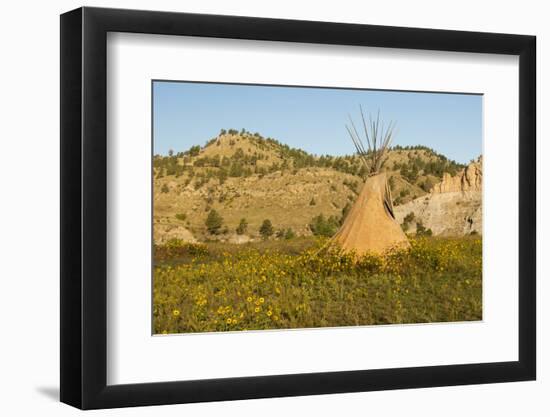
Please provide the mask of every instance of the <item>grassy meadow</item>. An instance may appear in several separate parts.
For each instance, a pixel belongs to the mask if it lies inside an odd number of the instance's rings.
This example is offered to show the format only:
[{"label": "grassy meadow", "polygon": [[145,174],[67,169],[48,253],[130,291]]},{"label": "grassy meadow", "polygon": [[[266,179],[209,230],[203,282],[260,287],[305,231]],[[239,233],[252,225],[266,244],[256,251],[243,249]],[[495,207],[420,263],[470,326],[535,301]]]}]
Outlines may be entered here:
[{"label": "grassy meadow", "polygon": [[482,320],[482,245],[480,236],[467,236],[458,238],[425,237],[411,238],[411,249],[393,251],[384,256],[367,255],[360,258],[332,249],[323,249],[326,239],[315,237],[297,237],[286,240],[267,240],[238,245],[219,242],[187,243],[175,239],[154,247],[153,314],[154,334],[349,326]]}]

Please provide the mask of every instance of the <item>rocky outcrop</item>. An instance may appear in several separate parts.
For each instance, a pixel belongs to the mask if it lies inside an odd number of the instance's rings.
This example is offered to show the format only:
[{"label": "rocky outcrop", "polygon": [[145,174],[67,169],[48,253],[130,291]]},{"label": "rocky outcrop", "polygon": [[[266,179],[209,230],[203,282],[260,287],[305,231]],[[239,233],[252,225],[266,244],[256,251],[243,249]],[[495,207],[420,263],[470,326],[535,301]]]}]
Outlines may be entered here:
[{"label": "rocky outcrop", "polygon": [[179,225],[162,225],[154,224],[154,242],[157,244],[161,244],[173,239],[178,239],[187,242],[192,243],[196,243],[197,241],[191,232],[191,231],[184,227]]},{"label": "rocky outcrop", "polygon": [[454,176],[452,176],[448,173],[444,173],[442,181],[434,186],[430,192],[434,194],[438,194],[452,192],[482,191],[482,158],[480,157],[477,161],[471,163],[464,169]]},{"label": "rocky outcrop", "polygon": [[414,219],[409,223],[407,233],[414,233],[416,229],[416,223],[421,223],[426,229],[431,229],[434,235],[449,236],[462,236],[474,232],[482,234],[482,203],[481,192],[477,191],[469,191],[467,192],[452,192],[428,195],[414,200],[404,205],[395,207],[394,211],[398,222],[402,224],[406,216],[413,212]]},{"label": "rocky outcrop", "polygon": [[226,240],[230,243],[239,244],[244,244],[255,241],[251,237],[247,235],[243,235],[233,234]]},{"label": "rocky outcrop", "polygon": [[403,225],[406,216],[413,217],[404,228],[408,228],[407,233],[414,233],[416,229],[416,224],[420,223],[427,229],[431,229],[433,235],[448,236],[459,236],[474,233],[482,234],[482,163],[481,159],[470,164],[455,176],[445,174],[442,181],[434,186],[430,194],[416,199],[406,204],[395,207],[394,211],[398,222]]}]

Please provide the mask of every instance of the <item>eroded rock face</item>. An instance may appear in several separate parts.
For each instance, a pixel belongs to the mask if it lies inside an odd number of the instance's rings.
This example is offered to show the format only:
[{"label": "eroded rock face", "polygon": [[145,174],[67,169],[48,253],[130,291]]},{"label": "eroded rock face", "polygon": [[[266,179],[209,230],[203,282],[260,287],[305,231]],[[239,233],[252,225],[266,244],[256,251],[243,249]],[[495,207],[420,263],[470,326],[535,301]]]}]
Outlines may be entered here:
[{"label": "eroded rock face", "polygon": [[482,234],[482,205],[481,192],[477,191],[468,191],[466,192],[453,192],[434,194],[416,199],[402,206],[395,207],[395,213],[397,221],[402,224],[405,217],[410,213],[414,213],[414,219],[409,226],[408,232],[414,233],[417,222],[421,222],[425,227],[431,229],[434,235],[449,236],[461,236],[474,232]]},{"label": "eroded rock face", "polygon": [[444,175],[442,182],[436,184],[428,195],[416,199],[406,204],[395,207],[394,211],[398,222],[402,224],[409,213],[414,213],[414,220],[410,223],[408,232],[414,233],[418,221],[425,227],[432,230],[433,235],[448,236],[459,236],[474,233],[482,234],[482,163],[481,158],[453,177],[447,174]]},{"label": "eroded rock face", "polygon": [[471,163],[464,169],[455,176],[451,176],[449,173],[445,173],[441,182],[437,184],[432,188],[431,193],[436,194],[452,192],[482,191],[482,159],[481,157],[475,162]]}]

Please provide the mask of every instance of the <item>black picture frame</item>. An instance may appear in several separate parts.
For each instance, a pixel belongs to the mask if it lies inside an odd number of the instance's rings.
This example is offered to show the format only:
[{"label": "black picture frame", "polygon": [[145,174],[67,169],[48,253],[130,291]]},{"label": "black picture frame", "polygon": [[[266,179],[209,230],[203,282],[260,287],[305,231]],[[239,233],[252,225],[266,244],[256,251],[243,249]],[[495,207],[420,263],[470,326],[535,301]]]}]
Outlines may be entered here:
[{"label": "black picture frame", "polygon": [[[536,38],[531,36],[304,21],[83,7],[61,15],[61,310],[61,401],[82,409],[89,409],[290,396],[534,380],[536,376],[536,132]],[[108,32],[122,32],[328,44],[517,55],[519,59],[519,318],[519,361],[504,362],[265,376],[107,386],[107,303],[106,249],[107,245],[107,180],[106,41]]]}]

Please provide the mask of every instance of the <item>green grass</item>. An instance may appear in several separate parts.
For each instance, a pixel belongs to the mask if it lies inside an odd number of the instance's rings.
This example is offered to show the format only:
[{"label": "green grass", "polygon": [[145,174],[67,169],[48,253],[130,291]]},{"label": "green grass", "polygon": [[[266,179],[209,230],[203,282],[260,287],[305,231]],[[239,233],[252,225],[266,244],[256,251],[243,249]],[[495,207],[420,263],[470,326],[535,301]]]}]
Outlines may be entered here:
[{"label": "green grass", "polygon": [[439,322],[480,320],[482,316],[482,252],[481,237],[452,238],[421,238],[412,240],[410,249],[392,252],[385,256],[367,256],[357,259],[352,255],[335,250],[318,251],[325,241],[309,238],[299,238],[288,240],[272,240],[243,245],[234,245],[216,242],[201,244],[186,244],[175,241],[155,248],[154,289],[154,333],[176,333],[347,326],[383,324]]}]

